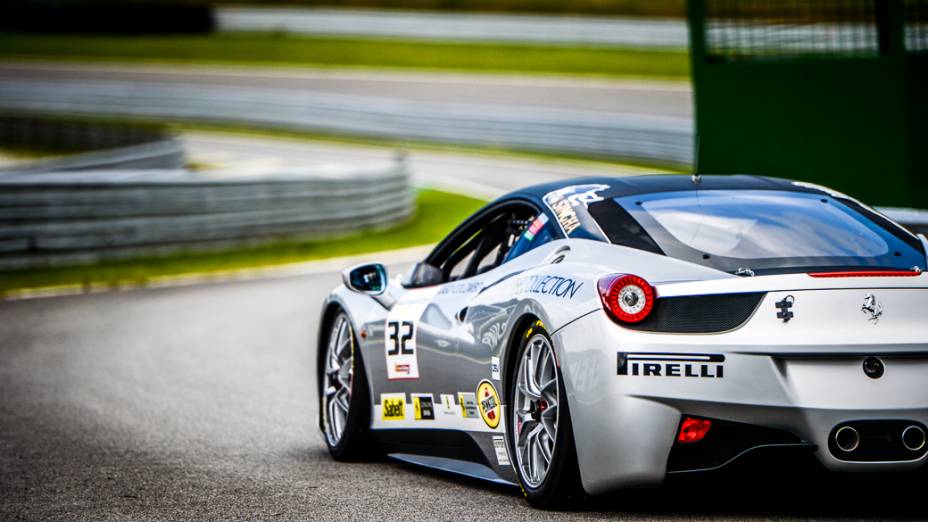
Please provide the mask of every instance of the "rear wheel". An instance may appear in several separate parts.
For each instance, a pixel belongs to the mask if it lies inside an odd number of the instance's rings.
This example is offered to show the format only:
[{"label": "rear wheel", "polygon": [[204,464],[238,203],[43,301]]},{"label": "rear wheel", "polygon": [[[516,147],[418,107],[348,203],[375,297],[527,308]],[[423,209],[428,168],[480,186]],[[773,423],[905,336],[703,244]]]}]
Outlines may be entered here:
[{"label": "rear wheel", "polygon": [[514,378],[510,379],[509,402],[512,412],[509,436],[521,488],[525,496],[534,507],[549,509],[566,507],[583,497],[566,394],[551,340],[539,321],[524,336],[518,354],[518,361]]},{"label": "rear wheel", "polygon": [[320,383],[320,405],[322,414],[324,438],[330,453],[336,460],[357,460],[369,456],[371,451],[370,430],[370,403],[365,373],[351,323],[344,312],[339,312],[330,323]]}]

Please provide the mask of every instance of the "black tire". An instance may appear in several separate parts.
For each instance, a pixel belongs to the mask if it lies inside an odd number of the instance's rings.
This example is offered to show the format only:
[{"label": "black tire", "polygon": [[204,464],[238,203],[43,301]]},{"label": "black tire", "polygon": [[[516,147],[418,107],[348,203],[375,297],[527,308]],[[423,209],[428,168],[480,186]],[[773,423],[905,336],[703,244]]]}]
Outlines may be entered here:
[{"label": "black tire", "polygon": [[517,452],[517,437],[515,425],[517,375],[523,355],[532,340],[541,334],[553,351],[553,343],[539,320],[522,334],[512,375],[508,380],[507,393],[507,404],[511,405],[511,414],[507,422],[507,440],[521,491],[530,504],[536,508],[550,510],[564,509],[576,506],[586,495],[582,487],[565,388],[561,372],[557,370],[558,402],[558,420],[552,457],[544,479],[537,486],[532,486],[525,476]]},{"label": "black tire", "polygon": [[[376,458],[377,452],[370,433],[371,411],[371,404],[365,370],[357,339],[350,321],[344,311],[339,310],[325,326],[327,330],[324,342],[320,344],[320,348],[326,350],[320,359],[319,374],[319,403],[322,426],[323,438],[332,457],[339,461],[356,461]],[[350,372],[348,396],[348,409],[340,435],[335,441],[329,432],[330,417],[325,392],[327,363],[332,344],[332,336],[339,334],[339,324],[348,329],[352,367]]]}]

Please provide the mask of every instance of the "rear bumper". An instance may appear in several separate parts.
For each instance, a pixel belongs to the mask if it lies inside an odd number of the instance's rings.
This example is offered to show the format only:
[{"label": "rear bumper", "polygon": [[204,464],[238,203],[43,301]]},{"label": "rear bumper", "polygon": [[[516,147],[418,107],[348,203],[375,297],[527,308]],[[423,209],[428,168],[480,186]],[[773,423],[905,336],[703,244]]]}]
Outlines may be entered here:
[{"label": "rear bumper", "polygon": [[[618,327],[601,312],[592,312],[554,333],[554,340],[567,391],[583,485],[591,495],[619,488],[660,484],[665,479],[679,424],[683,414],[761,427],[793,435],[795,447],[812,453],[825,468],[835,471],[908,471],[923,467],[928,458],[923,451],[908,459],[856,461],[845,455],[836,456],[828,444],[836,427],[844,423],[868,420],[894,420],[928,425],[928,342],[923,346],[907,346],[902,354],[897,345],[885,350],[881,345],[870,345],[864,353],[859,346],[843,351],[833,346],[819,346],[805,354],[792,347],[780,355],[767,337],[752,345],[718,341],[724,335],[684,335],[635,332]],[[861,367],[867,354],[881,356],[887,371],[878,379],[867,377]]]}]

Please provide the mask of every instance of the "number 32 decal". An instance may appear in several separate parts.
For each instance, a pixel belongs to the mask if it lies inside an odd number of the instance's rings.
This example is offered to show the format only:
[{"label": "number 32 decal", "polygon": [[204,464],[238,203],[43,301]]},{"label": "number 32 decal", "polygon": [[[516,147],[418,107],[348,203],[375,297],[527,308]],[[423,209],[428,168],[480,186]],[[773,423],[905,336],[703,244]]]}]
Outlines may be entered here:
[{"label": "number 32 decal", "polygon": [[387,374],[388,380],[419,379],[415,334],[415,324],[411,321],[386,320],[385,347]]},{"label": "number 32 decal", "polygon": [[409,347],[407,343],[413,338],[414,326],[411,321],[387,321],[388,342],[392,342],[392,348],[388,348],[387,353],[388,356],[394,356],[399,354],[408,355],[415,355],[414,348]]},{"label": "number 32 decal", "polygon": [[419,379],[417,339],[419,322],[425,310],[439,289],[438,285],[421,289],[411,289],[398,301],[385,317],[383,338],[387,375],[388,380]]}]

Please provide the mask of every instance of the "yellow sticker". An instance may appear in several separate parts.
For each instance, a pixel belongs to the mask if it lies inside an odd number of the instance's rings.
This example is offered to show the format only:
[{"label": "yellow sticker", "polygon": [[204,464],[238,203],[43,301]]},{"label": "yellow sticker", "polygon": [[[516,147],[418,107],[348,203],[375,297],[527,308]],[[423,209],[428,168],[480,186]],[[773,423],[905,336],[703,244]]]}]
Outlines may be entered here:
[{"label": "yellow sticker", "polygon": [[476,395],[478,407],[480,414],[487,426],[493,429],[497,428],[500,422],[501,410],[501,406],[498,394],[492,383],[487,380],[483,380],[478,386]]},{"label": "yellow sticker", "polygon": [[478,407],[475,394],[459,392],[458,396],[461,408],[462,417],[467,418],[476,418],[478,414]]},{"label": "yellow sticker", "polygon": [[382,396],[382,420],[405,420],[405,396],[390,397],[386,397]]}]

